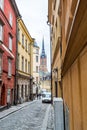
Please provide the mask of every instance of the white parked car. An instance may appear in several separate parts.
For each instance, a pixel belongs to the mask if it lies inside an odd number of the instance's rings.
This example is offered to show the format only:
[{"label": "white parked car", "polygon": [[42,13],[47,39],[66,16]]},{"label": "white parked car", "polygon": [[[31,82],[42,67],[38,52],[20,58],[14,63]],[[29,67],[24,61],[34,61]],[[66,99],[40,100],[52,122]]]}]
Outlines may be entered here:
[{"label": "white parked car", "polygon": [[51,103],[51,93],[50,92],[46,92],[42,94],[42,103]]}]

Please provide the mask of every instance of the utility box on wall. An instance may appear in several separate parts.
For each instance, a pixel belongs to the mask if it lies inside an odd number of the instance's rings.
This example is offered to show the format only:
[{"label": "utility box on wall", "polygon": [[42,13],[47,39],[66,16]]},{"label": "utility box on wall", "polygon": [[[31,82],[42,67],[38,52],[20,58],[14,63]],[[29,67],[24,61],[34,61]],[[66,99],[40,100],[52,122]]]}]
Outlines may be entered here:
[{"label": "utility box on wall", "polygon": [[61,98],[54,98],[53,102],[54,104],[54,130],[64,130],[64,120],[63,107],[63,99]]}]

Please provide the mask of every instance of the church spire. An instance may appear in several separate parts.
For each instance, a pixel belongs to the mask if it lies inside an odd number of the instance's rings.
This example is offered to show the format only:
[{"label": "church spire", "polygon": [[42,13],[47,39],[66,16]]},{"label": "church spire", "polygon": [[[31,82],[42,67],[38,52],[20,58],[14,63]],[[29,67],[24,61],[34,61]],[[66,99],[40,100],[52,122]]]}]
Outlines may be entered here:
[{"label": "church spire", "polygon": [[44,45],[44,38],[43,36],[42,43],[42,50],[41,57],[45,58],[46,57]]},{"label": "church spire", "polygon": [[44,38],[43,36],[42,45],[42,50],[44,50]]}]

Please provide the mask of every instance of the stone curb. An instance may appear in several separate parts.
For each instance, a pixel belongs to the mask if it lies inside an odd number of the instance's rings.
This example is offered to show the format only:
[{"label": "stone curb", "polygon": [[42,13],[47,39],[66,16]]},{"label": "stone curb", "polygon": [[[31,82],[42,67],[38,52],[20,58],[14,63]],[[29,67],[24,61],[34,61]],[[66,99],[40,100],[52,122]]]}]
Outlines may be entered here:
[{"label": "stone curb", "polygon": [[44,120],[43,121],[42,127],[41,130],[47,130],[47,125],[49,113],[49,111],[51,107],[51,105],[49,105],[49,107],[47,109]]},{"label": "stone curb", "polygon": [[[37,101],[35,100],[36,101],[29,102],[29,103],[25,105],[20,107],[21,108],[15,108],[17,109],[12,111],[10,112],[9,112],[6,114],[0,117],[0,121],[1,120],[6,117],[18,111],[31,104]],[[9,107],[9,109],[10,109],[10,108]]]}]

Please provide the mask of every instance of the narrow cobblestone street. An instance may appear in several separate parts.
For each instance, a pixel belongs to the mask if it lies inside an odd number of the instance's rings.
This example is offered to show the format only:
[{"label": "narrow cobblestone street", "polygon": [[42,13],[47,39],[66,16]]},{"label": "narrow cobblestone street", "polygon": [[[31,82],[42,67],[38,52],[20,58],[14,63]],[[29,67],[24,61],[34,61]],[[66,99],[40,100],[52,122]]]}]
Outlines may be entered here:
[{"label": "narrow cobblestone street", "polygon": [[4,118],[0,121],[0,130],[41,130],[44,118],[45,118],[45,114],[47,110],[47,109],[49,106],[49,104],[42,104],[41,100],[39,101],[37,101],[33,103],[32,104],[27,106],[16,112]]}]

